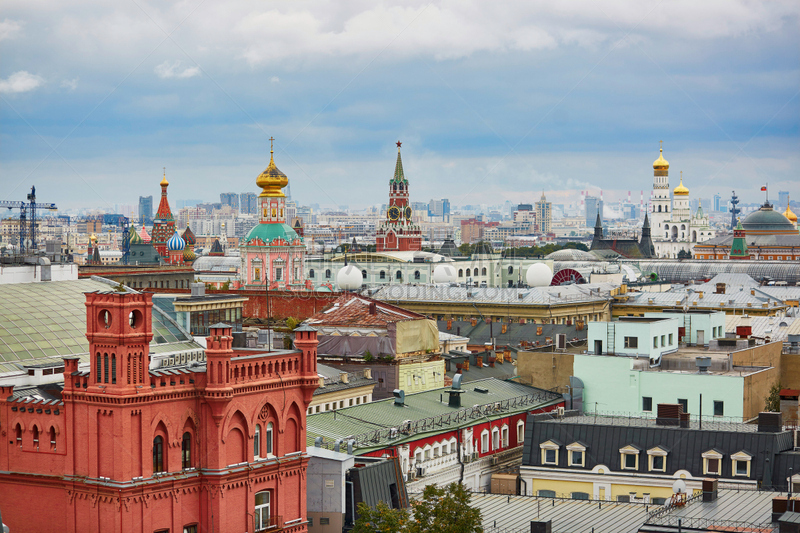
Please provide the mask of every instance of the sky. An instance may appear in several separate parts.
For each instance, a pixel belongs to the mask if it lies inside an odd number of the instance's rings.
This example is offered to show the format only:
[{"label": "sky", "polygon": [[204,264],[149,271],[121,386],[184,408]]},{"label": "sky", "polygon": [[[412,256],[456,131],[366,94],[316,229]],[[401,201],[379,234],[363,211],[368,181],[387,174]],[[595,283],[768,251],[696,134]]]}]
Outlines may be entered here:
[{"label": "sky", "polygon": [[218,201],[220,192],[259,192],[254,180],[269,162],[270,137],[274,137],[275,162],[290,178],[292,197],[300,203],[358,208],[386,203],[399,139],[412,202],[448,197],[453,205],[535,202],[543,192],[555,203],[577,203],[580,189],[603,194],[607,202],[628,194],[650,196],[653,164],[662,139],[672,187],[677,186],[681,170],[692,197],[728,196],[735,189],[744,202],[761,199],[760,187],[768,183],[772,199],[783,189],[800,201],[800,5],[799,1],[679,0],[485,2],[466,0],[388,2],[199,0],[160,2],[140,0],[3,0],[0,11],[0,200],[22,200],[34,184],[40,201],[55,202],[63,209],[98,208],[111,212],[115,204],[137,204],[139,195],[158,197],[162,168],[166,166],[171,201],[189,198]]}]

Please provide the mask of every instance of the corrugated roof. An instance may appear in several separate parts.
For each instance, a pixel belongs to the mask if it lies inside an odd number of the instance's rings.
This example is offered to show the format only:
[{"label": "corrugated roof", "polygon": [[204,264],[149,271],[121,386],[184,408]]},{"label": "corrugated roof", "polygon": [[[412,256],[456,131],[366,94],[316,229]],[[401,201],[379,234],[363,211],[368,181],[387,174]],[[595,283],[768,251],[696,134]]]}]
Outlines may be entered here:
[{"label": "corrugated roof", "polygon": [[605,301],[610,298],[609,291],[617,287],[607,282],[597,284],[588,284],[545,287],[519,288],[473,287],[430,285],[416,285],[400,284],[381,287],[373,296],[377,299],[387,301],[413,301],[485,303],[498,303],[507,305],[556,304],[589,301]]},{"label": "corrugated roof", "polygon": [[469,506],[481,510],[482,526],[487,533],[501,532],[518,533],[530,531],[530,525],[533,520],[543,522],[552,520],[552,533],[604,532],[625,533],[636,533],[654,507],[641,504],[558,499],[490,494],[472,493]]},{"label": "corrugated roof", "polygon": [[778,317],[756,316],[744,317],[740,315],[726,315],[726,333],[736,333],[736,327],[748,322],[751,327],[752,335],[756,337],[769,337],[771,341],[786,341],[789,334],[792,335],[800,334],[800,317]]},{"label": "corrugated roof", "polygon": [[[345,294],[336,299],[332,306],[310,317],[306,323],[315,327],[346,326],[354,326],[358,327],[369,326],[385,327],[389,324],[402,321],[424,319],[422,315],[402,308],[369,298],[352,294]],[[375,313],[370,313],[370,306],[374,304]]]}]

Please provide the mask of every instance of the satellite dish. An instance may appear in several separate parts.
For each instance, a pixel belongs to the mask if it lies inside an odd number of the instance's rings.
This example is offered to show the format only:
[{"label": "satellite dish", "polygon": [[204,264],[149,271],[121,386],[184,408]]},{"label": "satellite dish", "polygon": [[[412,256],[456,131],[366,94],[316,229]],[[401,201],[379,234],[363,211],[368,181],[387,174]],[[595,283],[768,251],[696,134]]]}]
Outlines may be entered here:
[{"label": "satellite dish", "polygon": [[680,494],[678,493],[685,494],[687,491],[686,482],[682,479],[677,479],[673,484],[673,493],[676,494]]}]

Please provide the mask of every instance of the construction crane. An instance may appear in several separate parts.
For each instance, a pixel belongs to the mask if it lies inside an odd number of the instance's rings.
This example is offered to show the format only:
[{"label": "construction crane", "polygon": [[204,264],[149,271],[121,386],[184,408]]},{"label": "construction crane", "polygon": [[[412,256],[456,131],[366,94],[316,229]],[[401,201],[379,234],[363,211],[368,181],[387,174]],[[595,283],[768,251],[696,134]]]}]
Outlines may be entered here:
[{"label": "construction crane", "polygon": [[[37,209],[57,210],[56,204],[52,203],[36,203],[35,186],[31,186],[31,191],[27,196],[28,202],[8,201],[0,201],[0,207],[5,207],[9,209],[20,209],[19,226],[19,238],[20,254],[24,254],[27,248],[31,253],[35,253],[37,249],[36,241],[37,229],[37,222],[36,213]],[[30,245],[26,247],[26,240],[30,240]]]}]

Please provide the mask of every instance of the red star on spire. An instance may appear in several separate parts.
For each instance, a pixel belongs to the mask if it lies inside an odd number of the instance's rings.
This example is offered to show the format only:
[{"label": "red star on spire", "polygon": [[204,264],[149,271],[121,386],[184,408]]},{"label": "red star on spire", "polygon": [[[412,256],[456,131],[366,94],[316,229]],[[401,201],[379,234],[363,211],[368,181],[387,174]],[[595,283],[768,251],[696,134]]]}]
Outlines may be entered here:
[{"label": "red star on spire", "polygon": [[401,145],[402,143],[398,140],[396,143],[396,144],[398,148],[402,146]]}]

